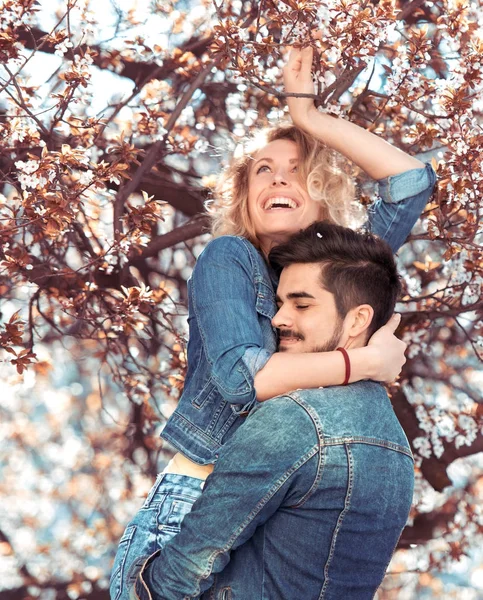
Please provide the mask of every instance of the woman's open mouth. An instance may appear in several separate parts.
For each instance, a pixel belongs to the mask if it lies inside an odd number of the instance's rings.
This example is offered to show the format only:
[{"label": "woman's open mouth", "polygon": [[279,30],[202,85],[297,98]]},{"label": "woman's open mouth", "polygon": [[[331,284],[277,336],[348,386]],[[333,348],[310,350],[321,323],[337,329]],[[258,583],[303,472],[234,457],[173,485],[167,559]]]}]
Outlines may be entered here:
[{"label": "woman's open mouth", "polygon": [[291,198],[284,196],[274,196],[269,198],[264,202],[263,206],[263,210],[267,211],[274,210],[279,210],[288,209],[290,210],[298,208],[297,202]]}]

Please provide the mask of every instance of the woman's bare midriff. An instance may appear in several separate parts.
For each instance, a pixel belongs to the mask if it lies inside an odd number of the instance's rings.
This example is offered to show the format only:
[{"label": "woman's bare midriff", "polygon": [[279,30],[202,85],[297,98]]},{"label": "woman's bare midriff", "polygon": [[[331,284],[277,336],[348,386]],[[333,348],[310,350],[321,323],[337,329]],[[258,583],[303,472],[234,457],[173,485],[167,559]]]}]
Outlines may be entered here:
[{"label": "woman's bare midriff", "polygon": [[214,466],[213,464],[205,465],[200,465],[192,461],[182,454],[178,452],[168,464],[163,473],[169,473],[188,476],[205,480],[213,470]]}]

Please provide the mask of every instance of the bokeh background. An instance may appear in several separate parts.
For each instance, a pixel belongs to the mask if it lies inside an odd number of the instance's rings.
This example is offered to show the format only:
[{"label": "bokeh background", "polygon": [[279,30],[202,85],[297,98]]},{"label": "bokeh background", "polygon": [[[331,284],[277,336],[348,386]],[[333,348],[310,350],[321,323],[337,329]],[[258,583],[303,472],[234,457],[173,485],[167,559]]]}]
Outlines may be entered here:
[{"label": "bokeh background", "polygon": [[[289,45],[312,41],[317,49],[314,70],[319,108],[355,122],[434,165],[439,177],[438,188],[398,259],[404,285],[400,334],[408,343],[408,360],[399,382],[389,390],[395,410],[411,442],[416,458],[416,491],[410,520],[378,595],[379,600],[447,599],[474,600],[483,598],[482,530],[483,452],[481,389],[483,384],[482,213],[483,8],[472,0],[317,1],[301,0],[0,0],[0,348],[0,599],[108,599],[108,580],[118,538],[172,452],[158,437],[180,394],[186,365],[186,280],[208,237],[206,208],[219,173],[238,144],[258,128],[287,118],[280,71]],[[353,167],[360,204],[369,207],[378,191],[375,185]]]}]

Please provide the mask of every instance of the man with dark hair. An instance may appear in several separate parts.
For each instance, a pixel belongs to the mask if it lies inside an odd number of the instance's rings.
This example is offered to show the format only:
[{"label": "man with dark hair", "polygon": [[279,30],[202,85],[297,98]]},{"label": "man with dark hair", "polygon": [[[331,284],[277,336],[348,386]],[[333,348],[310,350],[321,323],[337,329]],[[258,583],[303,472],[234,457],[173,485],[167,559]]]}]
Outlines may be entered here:
[{"label": "man with dark hair", "polygon": [[[339,320],[345,318],[350,309],[362,304],[372,307],[372,317],[366,333],[366,342],[373,333],[387,322],[393,313],[401,288],[394,255],[387,243],[371,234],[357,232],[347,228],[323,222],[316,222],[291,238],[289,242],[276,247],[271,251],[269,259],[276,270],[280,271],[293,265],[301,272],[306,272],[309,279],[333,296]],[[289,276],[287,271],[284,278],[292,277],[296,269],[291,267]],[[306,348],[302,352],[314,351]],[[309,273],[316,274],[315,280]]]},{"label": "man with dark hair", "polygon": [[[214,471],[207,480],[205,489],[183,521],[180,533],[152,557],[143,557],[143,566],[132,592],[132,598],[160,600],[182,600],[202,596],[202,600],[359,600],[372,598],[381,582],[408,515],[411,503],[414,477],[411,451],[382,385],[371,381],[322,389],[300,390],[258,404],[230,441],[222,447]],[[324,223],[316,223],[271,252],[270,258],[275,268],[282,269],[278,291],[278,311],[272,322],[280,331],[280,351],[307,352],[340,349],[346,361],[346,384],[351,376],[347,349],[365,346],[372,332],[392,314],[400,286],[394,259],[388,244],[371,235]]]}]

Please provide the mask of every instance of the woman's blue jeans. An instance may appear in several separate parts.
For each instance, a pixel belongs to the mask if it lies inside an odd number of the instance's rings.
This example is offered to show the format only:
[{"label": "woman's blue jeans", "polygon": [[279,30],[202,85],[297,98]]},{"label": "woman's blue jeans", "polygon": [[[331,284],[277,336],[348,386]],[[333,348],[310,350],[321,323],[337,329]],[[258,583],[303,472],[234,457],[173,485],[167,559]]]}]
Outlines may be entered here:
[{"label": "woman's blue jeans", "polygon": [[110,585],[110,594],[111,600],[128,600],[130,590],[139,569],[138,564],[139,559],[145,559],[159,549],[163,548],[166,543],[179,532],[181,523],[185,515],[190,511],[195,500],[201,495],[204,481],[200,479],[175,474],[167,473],[158,476],[142,507],[128,525],[119,543],[112,571]]}]

